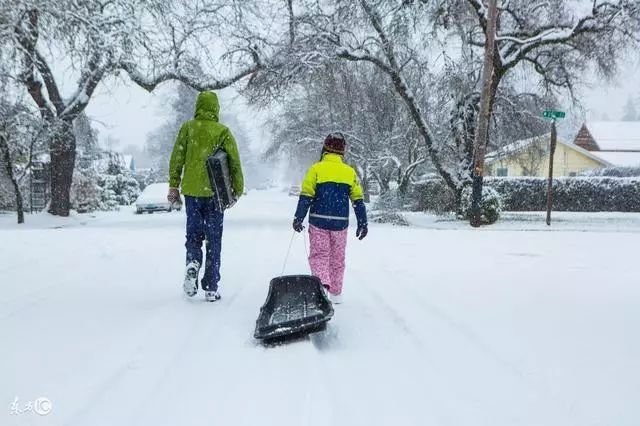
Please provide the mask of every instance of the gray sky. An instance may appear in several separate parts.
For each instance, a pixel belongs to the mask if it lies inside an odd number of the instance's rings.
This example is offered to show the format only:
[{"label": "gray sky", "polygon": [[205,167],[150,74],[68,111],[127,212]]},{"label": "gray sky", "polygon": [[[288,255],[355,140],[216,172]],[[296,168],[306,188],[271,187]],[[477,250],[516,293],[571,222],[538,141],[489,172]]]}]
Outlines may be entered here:
[{"label": "gray sky", "polygon": [[595,80],[591,89],[585,90],[584,104],[587,111],[587,119],[598,120],[602,114],[606,114],[610,120],[615,121],[621,119],[624,106],[630,95],[640,104],[640,60],[629,60],[622,68],[616,82],[611,84]]},{"label": "gray sky", "polygon": [[[99,87],[87,110],[88,115],[94,120],[94,124],[100,133],[100,138],[103,143],[110,136],[120,141],[120,148],[132,144],[141,147],[145,144],[147,134],[159,126],[168,115],[163,108],[169,92],[173,89],[170,83],[163,85],[151,94],[126,81],[114,79]],[[630,94],[640,100],[640,74],[637,60],[628,63],[621,71],[616,84],[609,84],[594,78],[590,88],[584,90],[583,102],[586,110],[587,119],[598,120],[605,114],[612,120],[619,120],[623,113],[623,108]],[[250,107],[230,88],[219,92],[221,103],[221,108],[236,114],[241,122],[245,124],[245,130],[250,138],[253,149],[262,149],[269,141],[269,130],[264,124],[268,118],[268,114],[260,112]],[[581,122],[583,117],[574,117],[575,121]],[[570,104],[565,109],[570,112]]]}]

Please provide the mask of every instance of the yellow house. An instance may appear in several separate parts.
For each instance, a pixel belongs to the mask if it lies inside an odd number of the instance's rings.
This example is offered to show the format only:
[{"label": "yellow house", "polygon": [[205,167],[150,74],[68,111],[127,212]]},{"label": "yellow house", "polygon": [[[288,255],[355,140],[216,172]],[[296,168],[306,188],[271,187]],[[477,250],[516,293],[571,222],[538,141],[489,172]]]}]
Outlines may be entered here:
[{"label": "yellow house", "polygon": [[[547,134],[507,145],[498,150],[488,154],[486,160],[486,176],[525,176],[544,177],[548,176],[550,135]],[[569,176],[575,176],[583,171],[612,166],[609,162],[574,144],[558,139],[554,159],[554,177]]]}]

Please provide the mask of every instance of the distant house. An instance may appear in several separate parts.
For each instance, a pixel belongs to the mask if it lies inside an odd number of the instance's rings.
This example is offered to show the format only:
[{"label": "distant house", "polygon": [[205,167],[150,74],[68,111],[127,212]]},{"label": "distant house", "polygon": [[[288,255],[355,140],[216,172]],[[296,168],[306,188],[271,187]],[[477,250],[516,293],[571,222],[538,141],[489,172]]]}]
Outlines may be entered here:
[{"label": "distant house", "polygon": [[584,123],[579,132],[575,140],[575,144],[589,151],[594,155],[610,163],[615,166],[625,167],[634,166],[640,166],[640,121],[633,122],[592,122]]},{"label": "distant house", "polygon": [[[486,160],[487,169],[486,176],[526,176],[543,177],[548,176],[550,135],[548,134],[528,139],[514,142],[488,154]],[[609,162],[595,155],[591,152],[577,145],[558,139],[554,160],[554,176],[558,177],[565,176],[575,176],[584,171],[612,166]]]}]

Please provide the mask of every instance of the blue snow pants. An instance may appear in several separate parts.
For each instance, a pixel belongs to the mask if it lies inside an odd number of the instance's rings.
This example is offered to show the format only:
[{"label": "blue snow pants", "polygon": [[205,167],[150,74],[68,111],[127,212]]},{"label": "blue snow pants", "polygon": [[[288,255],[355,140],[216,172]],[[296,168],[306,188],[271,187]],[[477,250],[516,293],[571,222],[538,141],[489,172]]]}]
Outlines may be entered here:
[{"label": "blue snow pants", "polygon": [[224,213],[218,211],[212,197],[199,197],[185,196],[187,221],[186,226],[186,265],[195,260],[202,266],[202,243],[206,238],[206,252],[205,269],[201,284],[202,289],[206,291],[217,291],[220,279],[221,249]]}]

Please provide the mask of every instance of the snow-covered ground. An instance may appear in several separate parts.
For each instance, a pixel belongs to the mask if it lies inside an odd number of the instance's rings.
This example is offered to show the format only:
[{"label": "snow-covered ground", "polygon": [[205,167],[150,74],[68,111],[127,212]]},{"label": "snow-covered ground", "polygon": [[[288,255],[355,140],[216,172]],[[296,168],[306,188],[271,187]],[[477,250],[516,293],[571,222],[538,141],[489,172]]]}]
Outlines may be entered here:
[{"label": "snow-covered ground", "polygon": [[[640,233],[640,213],[604,212],[591,213],[583,212],[552,212],[551,226],[546,224],[546,212],[503,212],[498,222],[488,227],[483,227],[478,231],[553,231],[594,232],[631,232]],[[411,212],[404,212],[402,216],[413,226],[430,229],[451,230],[462,230],[469,231],[469,222],[457,220],[454,214],[440,215]]]},{"label": "snow-covered ground", "polygon": [[[344,425],[635,426],[640,424],[640,278],[638,270],[640,215],[558,216],[558,224],[548,233],[539,214],[526,215],[533,221],[509,221],[480,231],[426,217],[413,217],[420,227],[373,226],[366,241],[350,240],[344,304],[339,306],[327,332],[283,346],[263,347],[252,339],[254,323],[272,277],[278,275],[291,237],[290,222],[296,200],[278,192],[251,192],[228,214],[225,224],[222,301],[214,305],[182,296],[184,213],[135,216],[132,211],[54,219],[44,215],[27,217],[28,223],[19,229],[10,215],[0,215],[0,406],[0,425],[121,425]],[[295,237],[287,273],[307,273],[302,236]],[[51,401],[51,413],[39,417],[28,404],[42,397]],[[37,410],[47,411],[46,401]]]}]

